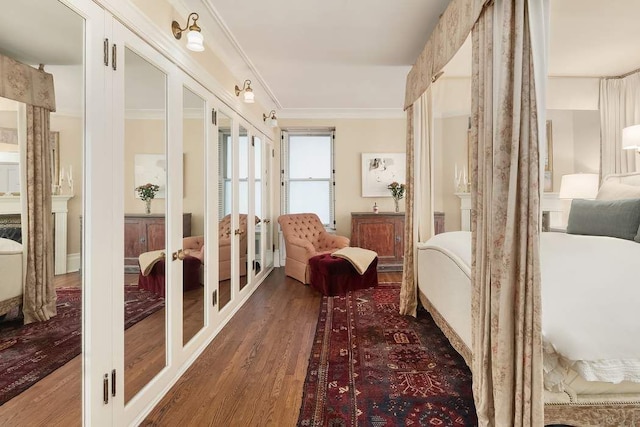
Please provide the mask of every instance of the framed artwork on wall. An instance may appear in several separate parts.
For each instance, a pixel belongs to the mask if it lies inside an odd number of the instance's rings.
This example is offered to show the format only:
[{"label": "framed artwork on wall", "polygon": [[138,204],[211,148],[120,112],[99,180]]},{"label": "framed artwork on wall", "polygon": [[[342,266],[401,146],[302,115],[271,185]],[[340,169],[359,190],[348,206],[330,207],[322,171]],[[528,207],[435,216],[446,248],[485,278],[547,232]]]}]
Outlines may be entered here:
[{"label": "framed artwork on wall", "polygon": [[394,181],[402,184],[406,184],[406,157],[405,153],[362,153],[362,197],[391,197],[391,191],[386,187]]},{"label": "framed artwork on wall", "polygon": [[[154,184],[159,186],[159,190],[155,197],[157,199],[162,199],[166,198],[166,158],[164,154],[135,154],[134,163],[134,188],[141,186],[148,183]],[[135,197],[140,199],[140,195],[134,190]]]}]

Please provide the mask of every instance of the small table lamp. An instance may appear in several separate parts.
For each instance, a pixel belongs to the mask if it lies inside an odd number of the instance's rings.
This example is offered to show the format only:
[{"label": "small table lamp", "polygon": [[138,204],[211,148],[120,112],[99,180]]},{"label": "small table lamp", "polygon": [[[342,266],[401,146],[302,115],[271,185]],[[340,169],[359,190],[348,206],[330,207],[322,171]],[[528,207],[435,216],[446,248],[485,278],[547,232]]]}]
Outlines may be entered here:
[{"label": "small table lamp", "polygon": [[573,174],[563,175],[561,181],[559,196],[560,199],[595,199],[598,191],[599,181],[599,174],[583,173]]},{"label": "small table lamp", "polygon": [[625,127],[622,132],[622,149],[637,149],[640,153],[640,125],[632,125],[634,126]]}]

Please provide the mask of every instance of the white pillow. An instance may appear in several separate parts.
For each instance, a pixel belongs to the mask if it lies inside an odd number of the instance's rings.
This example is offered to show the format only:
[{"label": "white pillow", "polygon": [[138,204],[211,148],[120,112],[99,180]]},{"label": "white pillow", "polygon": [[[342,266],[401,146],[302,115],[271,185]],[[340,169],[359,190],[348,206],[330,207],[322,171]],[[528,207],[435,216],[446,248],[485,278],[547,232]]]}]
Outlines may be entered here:
[{"label": "white pillow", "polygon": [[640,199],[640,186],[636,186],[620,183],[609,181],[603,183],[598,192],[596,199],[599,200],[611,200],[634,199]]}]

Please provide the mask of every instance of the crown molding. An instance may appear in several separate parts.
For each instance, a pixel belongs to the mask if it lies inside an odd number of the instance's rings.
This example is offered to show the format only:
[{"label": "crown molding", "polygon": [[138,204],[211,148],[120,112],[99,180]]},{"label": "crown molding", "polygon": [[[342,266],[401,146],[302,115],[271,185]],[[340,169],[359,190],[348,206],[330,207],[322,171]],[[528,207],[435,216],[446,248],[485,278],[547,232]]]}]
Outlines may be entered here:
[{"label": "crown molding", "polygon": [[311,108],[307,109],[301,108],[286,108],[277,111],[276,116],[280,119],[395,119],[406,118],[406,112],[401,108],[371,108],[367,109],[349,108]]},{"label": "crown molding", "polygon": [[[235,37],[224,20],[220,15],[211,0],[201,0],[206,9],[208,10],[219,29],[227,40],[230,45],[248,68],[253,75],[252,83],[256,80],[275,105],[275,109],[281,109],[282,105],[270,87]],[[230,69],[234,69],[233,64],[226,64]]]}]

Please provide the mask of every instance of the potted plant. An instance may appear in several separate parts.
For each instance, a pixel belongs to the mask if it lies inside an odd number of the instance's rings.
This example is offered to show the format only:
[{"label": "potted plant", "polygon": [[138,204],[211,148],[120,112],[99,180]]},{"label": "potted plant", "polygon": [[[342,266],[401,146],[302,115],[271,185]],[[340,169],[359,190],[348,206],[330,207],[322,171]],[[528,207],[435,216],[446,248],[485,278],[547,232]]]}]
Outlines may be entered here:
[{"label": "potted plant", "polygon": [[387,188],[391,191],[391,194],[394,200],[395,208],[395,212],[399,212],[399,200],[403,198],[406,188],[405,184],[401,184],[395,181],[389,184]]},{"label": "potted plant", "polygon": [[148,183],[135,188],[135,190],[142,201],[143,200],[145,203],[145,213],[150,215],[151,211],[151,201],[159,190],[159,185]]}]

